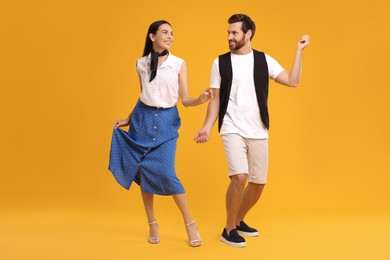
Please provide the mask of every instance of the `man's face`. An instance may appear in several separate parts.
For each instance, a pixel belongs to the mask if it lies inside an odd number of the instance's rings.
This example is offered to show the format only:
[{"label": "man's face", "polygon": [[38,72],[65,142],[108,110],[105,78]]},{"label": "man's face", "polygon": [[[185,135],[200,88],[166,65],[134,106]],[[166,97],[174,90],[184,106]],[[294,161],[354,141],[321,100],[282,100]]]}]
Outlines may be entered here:
[{"label": "man's face", "polygon": [[229,24],[228,32],[228,36],[229,48],[231,51],[236,51],[243,47],[246,43],[245,35],[241,28],[242,28],[242,22],[237,22],[235,23]]}]

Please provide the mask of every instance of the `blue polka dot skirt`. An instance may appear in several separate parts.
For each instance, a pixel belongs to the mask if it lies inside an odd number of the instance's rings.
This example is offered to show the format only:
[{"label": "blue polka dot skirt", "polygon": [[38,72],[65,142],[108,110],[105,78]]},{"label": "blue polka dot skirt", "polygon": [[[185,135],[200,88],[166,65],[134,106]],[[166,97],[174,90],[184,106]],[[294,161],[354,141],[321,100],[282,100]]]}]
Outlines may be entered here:
[{"label": "blue polka dot skirt", "polygon": [[184,188],[180,181],[176,176],[175,165],[176,146],[178,137],[178,130],[181,124],[179,114],[176,106],[166,109],[150,107],[138,101],[132,113],[129,130],[128,132],[118,128],[113,131],[110,154],[109,168],[118,183],[125,188],[129,189],[133,181],[140,185],[143,192],[154,194],[165,195],[180,194],[184,193]]}]

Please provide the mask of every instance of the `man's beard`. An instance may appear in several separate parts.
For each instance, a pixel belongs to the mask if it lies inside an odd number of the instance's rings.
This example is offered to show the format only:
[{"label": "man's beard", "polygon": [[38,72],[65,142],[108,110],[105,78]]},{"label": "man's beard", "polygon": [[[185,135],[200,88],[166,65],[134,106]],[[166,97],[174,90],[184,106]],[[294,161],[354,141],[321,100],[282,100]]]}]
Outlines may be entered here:
[{"label": "man's beard", "polygon": [[[232,40],[229,41],[229,49],[232,51],[236,51],[242,48],[245,44],[245,39],[243,36],[242,40],[238,41]],[[235,47],[232,47],[230,44],[230,42],[234,42],[235,43]]]}]

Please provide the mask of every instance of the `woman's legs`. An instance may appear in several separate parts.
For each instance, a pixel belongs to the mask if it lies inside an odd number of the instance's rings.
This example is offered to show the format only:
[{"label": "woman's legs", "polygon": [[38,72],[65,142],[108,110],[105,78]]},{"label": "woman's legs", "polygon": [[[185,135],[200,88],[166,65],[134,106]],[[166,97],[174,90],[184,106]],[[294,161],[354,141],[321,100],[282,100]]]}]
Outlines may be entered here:
[{"label": "woman's legs", "polygon": [[[189,244],[192,246],[201,246],[201,240],[195,223],[192,219],[190,214],[188,205],[185,194],[174,194],[172,196],[182,215],[186,228],[187,233],[189,240]],[[150,228],[148,241],[154,244],[159,243],[158,226],[155,219],[154,210],[154,195],[149,193],[143,192],[141,191],[143,201],[145,210]]]},{"label": "woman's legs", "polygon": [[189,209],[185,194],[181,194],[173,194],[172,196],[175,202],[182,214],[183,218],[185,224],[190,246],[196,247],[201,245],[201,240],[195,223],[192,219],[190,215]]},{"label": "woman's legs", "polygon": [[[178,178],[177,178],[175,170],[175,160],[177,137],[172,139],[149,151],[142,162],[142,168],[141,183],[145,184],[145,190],[149,189],[149,193],[142,192],[145,209],[149,223],[155,221],[153,206],[153,193],[160,194],[173,194],[172,196],[182,215],[186,228],[191,247],[192,246],[199,246],[201,242],[196,226],[191,217],[183,186]],[[157,231],[151,226],[150,235],[152,236],[157,235]],[[161,159],[163,155],[164,160]],[[150,185],[152,184],[159,184],[157,185]],[[152,186],[158,186],[156,187],[150,187]]]},{"label": "woman's legs", "polygon": [[153,244],[155,244],[159,243],[158,225],[155,218],[154,213],[154,195],[149,193],[143,192],[142,193],[142,189],[141,188],[141,192],[145,210],[147,217],[150,230],[149,231],[149,236],[148,241]]}]

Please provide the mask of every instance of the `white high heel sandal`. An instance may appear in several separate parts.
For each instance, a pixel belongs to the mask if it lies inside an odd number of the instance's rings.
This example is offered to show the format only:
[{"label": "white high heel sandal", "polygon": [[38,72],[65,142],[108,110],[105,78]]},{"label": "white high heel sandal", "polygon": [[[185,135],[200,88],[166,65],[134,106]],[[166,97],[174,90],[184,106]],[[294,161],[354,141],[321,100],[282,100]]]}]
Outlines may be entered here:
[{"label": "white high heel sandal", "polygon": [[[158,236],[149,236],[148,238],[148,242],[152,244],[158,244],[160,241],[160,237]],[[152,225],[157,225],[157,230],[159,226],[158,225],[156,221],[156,220],[148,223],[150,227]]]},{"label": "white high heel sandal", "polygon": [[[199,234],[197,227],[195,226],[197,233],[198,239],[191,240],[188,242],[191,247],[199,247],[202,243],[202,241]],[[191,221],[190,223],[186,223],[185,225],[187,229],[187,233],[189,233],[188,231],[188,227],[195,224],[195,220]]]}]

